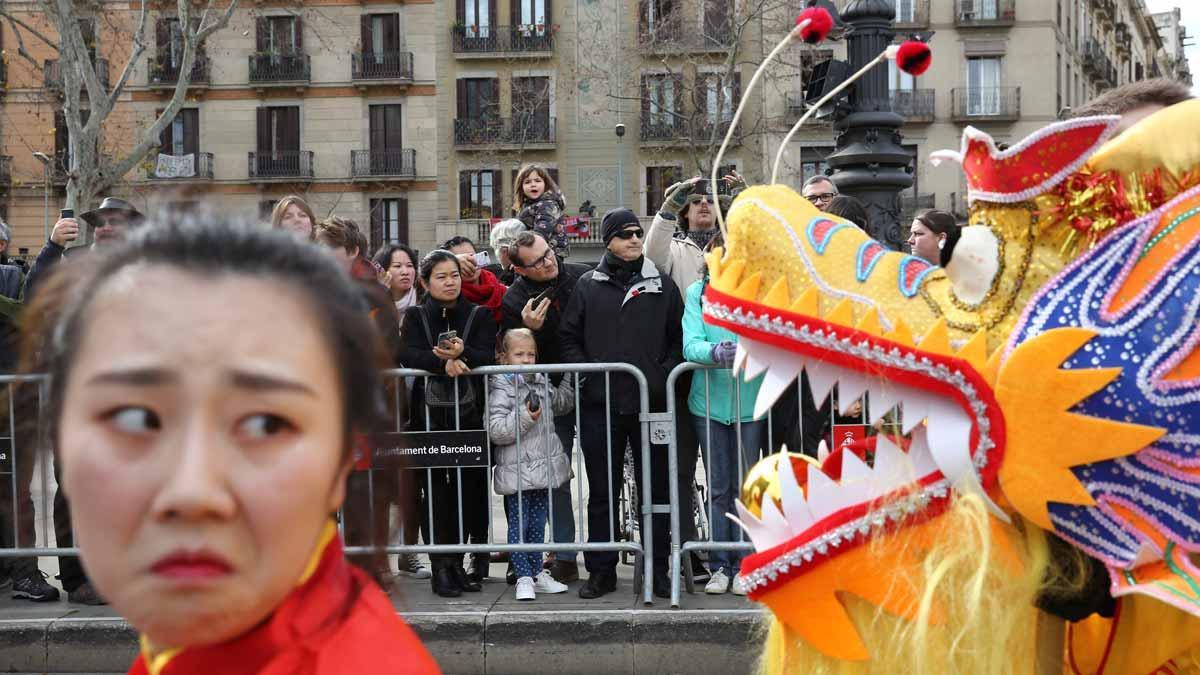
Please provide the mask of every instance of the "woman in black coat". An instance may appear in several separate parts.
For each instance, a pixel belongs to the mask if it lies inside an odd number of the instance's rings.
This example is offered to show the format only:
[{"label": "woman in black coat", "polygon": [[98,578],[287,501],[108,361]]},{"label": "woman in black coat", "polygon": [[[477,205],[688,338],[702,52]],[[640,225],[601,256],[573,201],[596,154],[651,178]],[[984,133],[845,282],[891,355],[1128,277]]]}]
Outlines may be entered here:
[{"label": "woman in black coat", "polygon": [[[439,377],[417,377],[414,387],[410,429],[417,431],[483,429],[484,385],[481,377],[467,375],[472,368],[494,364],[496,326],[490,313],[461,297],[461,270],[457,258],[448,251],[434,250],[421,261],[419,276],[427,294],[420,304],[407,308],[404,321],[404,345],[400,356],[403,366],[438,373]],[[432,506],[432,541],[438,545],[488,542],[488,477],[486,468],[443,468],[427,470],[426,503],[420,508],[427,519]],[[445,597],[457,597],[464,591],[481,591],[481,579],[487,575],[487,553],[475,554],[471,576],[465,572],[461,554],[431,554],[433,591]],[[458,497],[462,495],[461,532]]]}]

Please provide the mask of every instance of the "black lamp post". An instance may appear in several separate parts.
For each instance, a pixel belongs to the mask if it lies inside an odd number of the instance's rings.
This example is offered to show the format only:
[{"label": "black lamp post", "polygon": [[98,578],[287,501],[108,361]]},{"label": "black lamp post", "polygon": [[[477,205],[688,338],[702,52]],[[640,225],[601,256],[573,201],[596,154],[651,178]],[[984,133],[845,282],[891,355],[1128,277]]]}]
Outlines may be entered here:
[{"label": "black lamp post", "polygon": [[[827,158],[833,180],[841,192],[862,200],[871,218],[870,235],[893,249],[900,249],[906,239],[907,223],[900,223],[902,212],[900,192],[913,186],[913,156],[903,148],[900,130],[905,119],[892,111],[887,68],[881,63],[850,87],[849,110],[836,121],[836,151]],[[846,27],[847,53],[850,65],[850,72],[854,72],[876,57],[894,41],[895,0],[851,0],[839,16]],[[828,8],[833,3],[819,3]]]}]

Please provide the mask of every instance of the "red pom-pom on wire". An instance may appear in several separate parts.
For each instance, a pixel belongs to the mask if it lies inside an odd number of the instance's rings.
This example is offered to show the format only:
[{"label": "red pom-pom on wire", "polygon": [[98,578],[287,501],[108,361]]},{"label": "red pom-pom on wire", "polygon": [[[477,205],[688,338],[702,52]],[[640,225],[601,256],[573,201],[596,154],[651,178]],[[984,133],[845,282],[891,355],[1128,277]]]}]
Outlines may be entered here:
[{"label": "red pom-pom on wire", "polygon": [[797,18],[797,26],[806,20],[810,20],[809,24],[800,30],[800,36],[803,41],[809,44],[818,44],[825,40],[834,27],[834,20],[827,10],[819,7],[811,7],[804,10]]},{"label": "red pom-pom on wire", "polygon": [[930,47],[925,43],[918,40],[909,40],[900,45],[896,58],[897,66],[903,71],[917,77],[927,71],[932,62],[932,55]]}]

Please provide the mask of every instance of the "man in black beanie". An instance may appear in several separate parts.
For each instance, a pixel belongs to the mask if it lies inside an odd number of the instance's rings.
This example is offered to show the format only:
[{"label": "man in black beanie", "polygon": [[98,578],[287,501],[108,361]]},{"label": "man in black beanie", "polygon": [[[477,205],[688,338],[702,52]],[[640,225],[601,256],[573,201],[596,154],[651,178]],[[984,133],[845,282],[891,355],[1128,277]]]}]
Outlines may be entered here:
[{"label": "man in black beanie", "polygon": [[[565,363],[625,362],[637,367],[646,377],[651,410],[666,411],[666,377],[682,360],[682,298],[674,282],[643,255],[644,231],[638,217],[627,208],[609,211],[602,220],[602,233],[607,251],[597,268],[579,278],[561,323],[562,350]],[[626,374],[592,375],[586,379],[581,389],[580,441],[589,483],[588,514],[588,542],[616,541],[620,531],[616,516],[619,490],[623,481],[623,455],[627,442],[632,448],[640,496],[643,468],[639,386],[634,378]],[[584,555],[589,578],[578,594],[585,599],[598,598],[616,589],[616,551],[588,552]],[[642,521],[641,531],[653,533],[653,585],[656,596],[669,597],[668,563],[669,547],[667,514],[655,514],[650,525]],[[669,498],[667,455],[664,448],[651,449],[651,490],[653,503],[666,503]]]}]

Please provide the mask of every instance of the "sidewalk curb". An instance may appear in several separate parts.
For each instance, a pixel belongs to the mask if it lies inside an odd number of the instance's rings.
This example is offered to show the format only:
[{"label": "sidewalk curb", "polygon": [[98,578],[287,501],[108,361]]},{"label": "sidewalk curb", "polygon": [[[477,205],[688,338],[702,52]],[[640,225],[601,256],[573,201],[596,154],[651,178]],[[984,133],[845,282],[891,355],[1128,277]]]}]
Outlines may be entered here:
[{"label": "sidewalk curb", "polygon": [[[761,612],[754,610],[661,610],[617,609],[593,611],[541,610],[528,611],[402,612],[447,675],[494,675],[552,672],[558,675],[604,673],[671,673],[732,675],[751,672],[758,653]],[[124,673],[137,654],[136,634],[119,618],[68,618],[0,621],[0,672],[57,673]]]}]

